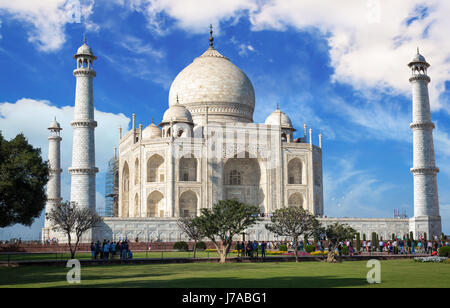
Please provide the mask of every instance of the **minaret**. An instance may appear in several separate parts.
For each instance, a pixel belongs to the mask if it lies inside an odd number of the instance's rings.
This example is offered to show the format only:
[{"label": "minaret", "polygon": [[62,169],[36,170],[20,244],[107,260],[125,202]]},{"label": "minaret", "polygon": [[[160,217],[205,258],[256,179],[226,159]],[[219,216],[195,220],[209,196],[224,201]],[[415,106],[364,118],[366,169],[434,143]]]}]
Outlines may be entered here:
[{"label": "minaret", "polygon": [[428,240],[433,236],[441,236],[441,218],[439,212],[439,205],[437,185],[437,174],[439,170],[436,166],[433,139],[433,130],[435,126],[431,119],[430,107],[428,91],[428,84],[431,80],[427,74],[427,69],[430,65],[426,61],[417,48],[417,53],[412,61],[407,65],[411,68],[412,76],[408,79],[412,85],[413,105],[413,122],[409,125],[413,133],[413,168],[410,168],[414,178],[414,216],[410,221],[410,228],[416,238],[420,238],[426,231]]},{"label": "minaret", "polygon": [[69,169],[71,176],[71,201],[77,202],[78,206],[90,208],[95,211],[96,207],[96,174],[99,170],[95,166],[95,151],[94,130],[98,123],[94,119],[93,79],[97,75],[93,68],[93,62],[96,58],[91,49],[86,43],[86,38],[84,43],[78,50],[74,57],[77,65],[73,73],[76,78],[76,90],[74,114],[74,118],[71,124],[73,131],[72,165]]},{"label": "minaret", "polygon": [[[62,173],[60,158],[60,143],[62,139],[60,136],[60,132],[62,129],[57,121],[55,116],[55,120],[49,124],[48,130],[51,132],[48,138],[49,142],[48,154],[49,174],[49,180],[47,184],[46,191],[47,201],[45,211],[46,213],[50,213],[50,211],[62,201],[61,194],[61,171]],[[50,238],[49,234],[51,226],[49,221],[45,218],[44,229],[42,235],[44,241]]]}]

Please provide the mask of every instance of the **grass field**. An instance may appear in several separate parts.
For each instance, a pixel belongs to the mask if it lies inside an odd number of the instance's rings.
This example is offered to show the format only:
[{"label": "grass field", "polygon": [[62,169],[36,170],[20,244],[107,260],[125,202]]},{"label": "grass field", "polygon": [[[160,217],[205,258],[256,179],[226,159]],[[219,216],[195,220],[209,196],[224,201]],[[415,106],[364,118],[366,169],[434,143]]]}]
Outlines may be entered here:
[{"label": "grass field", "polygon": [[[9,257],[9,261],[28,260],[67,260],[71,259],[70,253],[34,253],[32,254],[12,254],[8,256],[7,254],[0,254],[0,261],[7,261]],[[193,252],[191,251],[182,252],[176,251],[153,251],[151,252],[133,252],[133,258],[193,258]],[[200,258],[213,257],[218,257],[218,253],[214,252],[197,251],[196,257]],[[82,260],[91,259],[91,253],[87,252],[77,252],[76,258]],[[237,254],[230,253],[231,258]]]},{"label": "grass field", "polygon": [[22,266],[14,268],[0,267],[0,287],[133,287],[175,287],[179,288],[194,287],[204,288],[219,287],[230,287],[235,288],[246,287],[253,288],[266,287],[270,288],[285,287],[301,288],[306,287],[412,287],[416,288],[435,287],[450,287],[450,264],[436,263],[417,263],[412,260],[389,260],[381,262],[381,284],[367,284],[366,277],[368,270],[364,261],[347,261],[339,264],[331,264],[319,262],[253,263],[236,263],[218,264],[214,263],[133,265],[112,265],[84,266],[81,270],[81,285],[67,284],[66,279],[68,268],[53,266]]}]

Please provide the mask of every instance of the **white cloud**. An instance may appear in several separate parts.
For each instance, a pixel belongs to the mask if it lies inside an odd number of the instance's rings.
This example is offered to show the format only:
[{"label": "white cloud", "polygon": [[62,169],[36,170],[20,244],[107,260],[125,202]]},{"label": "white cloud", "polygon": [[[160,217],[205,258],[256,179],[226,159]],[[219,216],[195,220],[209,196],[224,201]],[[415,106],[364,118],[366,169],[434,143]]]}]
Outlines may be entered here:
[{"label": "white cloud", "polygon": [[450,112],[450,104],[444,99],[438,100],[439,94],[445,90],[444,82],[450,79],[450,60],[448,56],[450,41],[446,39],[445,29],[450,29],[450,20],[447,15],[450,10],[450,1],[432,0],[425,2],[421,0],[404,0],[400,1],[380,0],[348,0],[344,1],[326,0],[311,1],[279,0],[262,1],[258,0],[225,0],[221,1],[195,0],[176,1],[170,0],[131,0],[118,2],[142,13],[147,17],[150,28],[161,34],[169,28],[167,18],[174,18],[176,26],[188,32],[205,33],[207,24],[212,23],[218,26],[221,21],[237,20],[246,14],[250,20],[254,31],[269,29],[283,31],[290,27],[300,30],[307,30],[313,27],[319,29],[328,40],[330,50],[331,64],[335,70],[333,80],[351,84],[357,89],[375,88],[379,91],[406,94],[411,90],[408,83],[409,71],[406,64],[413,58],[417,45],[432,65],[429,72],[432,78],[430,89],[431,105],[434,110],[444,108]]},{"label": "white cloud", "polygon": [[177,27],[196,33],[205,33],[209,24],[214,24],[216,31],[219,29],[219,20],[225,20],[236,22],[244,13],[257,9],[257,1],[237,0],[217,0],[213,1],[207,0],[185,0],[181,1],[171,0],[118,0],[116,3],[123,5],[132,10],[136,10],[146,16],[149,28],[158,34],[162,35],[168,32],[169,28],[167,24],[167,18],[162,14],[164,13],[175,20]]},{"label": "white cloud", "polygon": [[418,45],[432,65],[429,72],[433,80],[430,91],[432,109],[439,109],[449,102],[438,102],[438,96],[444,89],[444,82],[449,79],[450,63],[448,56],[450,41],[445,39],[444,29],[450,29],[450,20],[448,16],[450,5],[448,1],[431,0],[426,2],[427,10],[424,9],[424,2],[420,0],[403,1],[375,0],[363,1],[359,0],[337,1],[332,0],[314,1],[292,1],[281,0],[266,2],[259,11],[250,17],[255,30],[270,29],[284,30],[289,25],[301,30],[310,27],[319,28],[328,38],[332,66],[335,68],[334,80],[349,83],[359,90],[369,87],[406,94],[411,90],[408,83],[409,69],[405,66],[412,58]]},{"label": "white cloud", "polygon": [[71,23],[83,23],[87,31],[97,31],[98,27],[89,18],[93,12],[94,0],[41,0],[37,1],[23,0],[0,0],[0,14],[4,14],[9,15],[13,18],[24,22],[31,25],[28,35],[29,41],[37,45],[40,50],[46,52],[54,51],[59,49],[65,41],[65,36],[64,29],[66,24]]}]

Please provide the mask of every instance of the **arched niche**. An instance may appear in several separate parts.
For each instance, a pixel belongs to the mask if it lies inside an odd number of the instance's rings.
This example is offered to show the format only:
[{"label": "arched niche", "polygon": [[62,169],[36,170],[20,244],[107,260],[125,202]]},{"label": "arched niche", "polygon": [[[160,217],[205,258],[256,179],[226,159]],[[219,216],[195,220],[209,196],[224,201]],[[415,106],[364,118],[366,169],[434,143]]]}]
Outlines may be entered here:
[{"label": "arched niche", "polygon": [[198,199],[196,193],[190,190],[182,193],[179,200],[179,212],[180,210],[179,216],[182,217],[195,217],[197,214],[197,205]]},{"label": "arched niche", "polygon": [[149,195],[147,199],[147,217],[164,217],[164,197],[162,193],[156,190],[157,191],[154,191],[150,194]]},{"label": "arched niche", "polygon": [[165,180],[165,176],[164,159],[163,157],[157,154],[153,154],[149,159],[147,163],[147,182],[164,182]]},{"label": "arched niche", "polygon": [[130,174],[129,167],[127,162],[125,162],[122,170],[122,217],[129,217],[129,200],[130,180]]},{"label": "arched niche", "polygon": [[179,181],[197,181],[197,160],[192,154],[182,157],[179,161]]},{"label": "arched niche", "polygon": [[302,184],[303,165],[301,159],[297,158],[294,158],[289,161],[288,166],[288,184]]}]

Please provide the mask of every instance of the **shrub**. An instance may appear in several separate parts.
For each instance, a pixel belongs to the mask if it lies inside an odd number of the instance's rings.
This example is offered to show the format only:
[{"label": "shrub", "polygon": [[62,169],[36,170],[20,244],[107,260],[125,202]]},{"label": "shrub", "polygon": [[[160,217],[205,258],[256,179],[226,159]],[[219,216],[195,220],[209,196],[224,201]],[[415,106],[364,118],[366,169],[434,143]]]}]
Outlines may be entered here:
[{"label": "shrub", "polygon": [[206,248],[206,243],[202,241],[198,242],[196,244],[196,249],[199,250],[205,250]]},{"label": "shrub", "polygon": [[183,241],[179,241],[181,242],[176,242],[173,247],[173,249],[175,249],[181,251],[187,251],[188,249],[188,243]]},{"label": "shrub", "polygon": [[437,254],[441,257],[450,257],[450,246],[443,246],[439,248],[439,254]]},{"label": "shrub", "polygon": [[357,233],[356,236],[356,250],[359,251],[361,250],[361,246],[360,233]]},{"label": "shrub", "polygon": [[280,245],[279,250],[280,251],[287,251],[288,249],[287,250],[287,245]]},{"label": "shrub", "polygon": [[306,245],[305,250],[307,253],[311,253],[311,252],[315,251],[315,245]]}]

